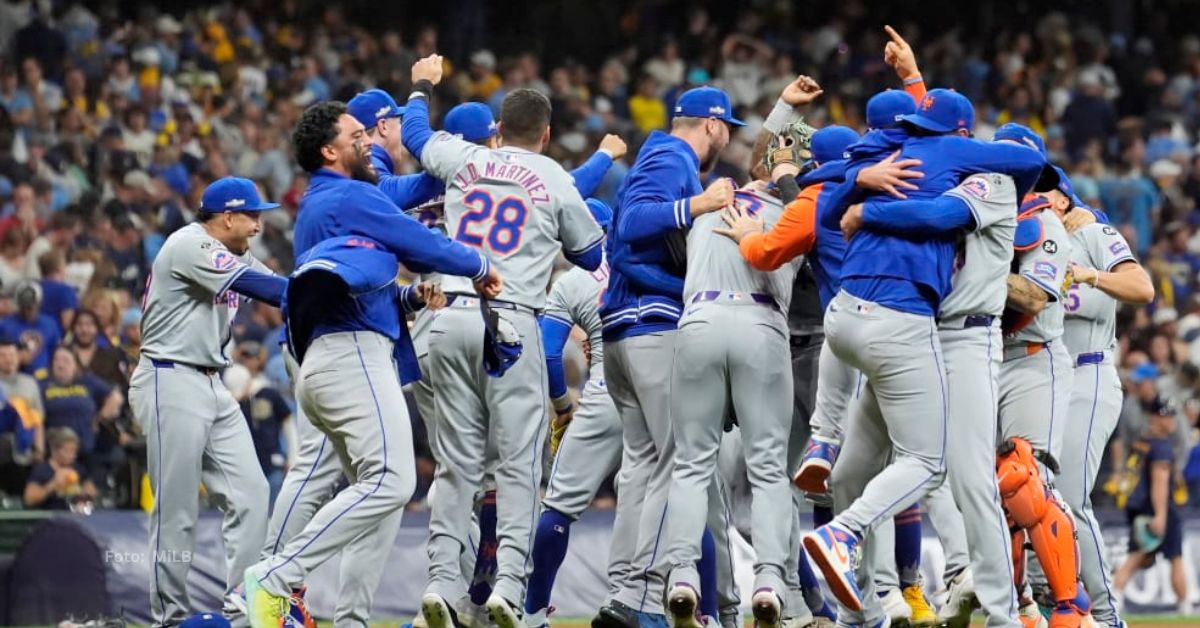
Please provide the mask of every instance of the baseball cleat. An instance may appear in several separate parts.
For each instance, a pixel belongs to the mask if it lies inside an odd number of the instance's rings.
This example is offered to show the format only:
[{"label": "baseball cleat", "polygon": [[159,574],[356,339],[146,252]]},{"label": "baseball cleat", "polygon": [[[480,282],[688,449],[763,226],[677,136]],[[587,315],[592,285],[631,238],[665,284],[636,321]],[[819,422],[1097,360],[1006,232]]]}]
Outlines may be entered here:
[{"label": "baseball cleat", "polygon": [[424,617],[423,611],[418,611],[417,615],[413,619],[411,623],[411,628],[429,628],[427,623]]},{"label": "baseball cleat", "polygon": [[513,604],[501,596],[493,593],[487,600],[485,606],[494,624],[499,628],[525,628],[519,609]]},{"label": "baseball cleat", "polygon": [[779,624],[782,611],[782,602],[779,595],[771,588],[764,587],[755,591],[752,598],[752,611],[757,628],[776,628]]},{"label": "baseball cleat", "polygon": [[637,615],[633,609],[622,603],[614,600],[599,609],[597,614],[590,622],[591,628],[639,628],[640,624]]},{"label": "baseball cleat", "polygon": [[793,484],[803,491],[814,494],[822,494],[827,492],[826,482],[840,450],[840,445],[831,441],[827,441],[814,436],[811,440],[805,452],[799,469],[793,479]]},{"label": "baseball cleat", "polygon": [[247,568],[244,573],[244,588],[246,603],[246,615],[251,628],[280,628],[289,616],[291,604],[290,596],[281,596],[272,594],[263,587],[261,582],[253,573],[251,568]]},{"label": "baseball cleat", "polygon": [[457,613],[441,596],[433,593],[427,593],[422,597],[421,606],[421,614],[428,628],[460,628],[461,624],[458,618]]},{"label": "baseball cleat", "polygon": [[947,595],[946,600],[937,614],[937,623],[948,628],[964,628],[969,625],[972,612],[980,606],[974,590],[973,579],[970,569],[966,567],[947,582]]},{"label": "baseball cleat", "polygon": [[905,597],[899,588],[890,588],[885,591],[880,591],[878,595],[885,614],[890,620],[891,625],[897,627],[910,625],[912,618],[912,609],[907,603]]},{"label": "baseball cleat", "polygon": [[1048,624],[1046,619],[1041,613],[1037,604],[1030,599],[1022,599],[1019,609],[1019,616],[1024,628],[1048,628]]},{"label": "baseball cleat", "polygon": [[699,597],[698,593],[691,585],[680,582],[673,585],[669,591],[667,609],[671,616],[674,628],[703,628],[702,621],[698,613]]},{"label": "baseball cleat", "polygon": [[858,612],[863,611],[863,604],[854,573],[859,559],[859,540],[856,536],[832,523],[830,523],[802,536],[802,541],[807,552],[824,574],[831,591],[841,604],[851,611]]},{"label": "baseball cleat", "polygon": [[903,588],[903,599],[911,610],[911,625],[918,628],[928,628],[936,623],[937,617],[925,594],[922,584],[918,582]]},{"label": "baseball cleat", "polygon": [[486,608],[475,604],[467,600],[465,607],[458,614],[459,621],[462,628],[489,628],[491,624],[490,616]]}]

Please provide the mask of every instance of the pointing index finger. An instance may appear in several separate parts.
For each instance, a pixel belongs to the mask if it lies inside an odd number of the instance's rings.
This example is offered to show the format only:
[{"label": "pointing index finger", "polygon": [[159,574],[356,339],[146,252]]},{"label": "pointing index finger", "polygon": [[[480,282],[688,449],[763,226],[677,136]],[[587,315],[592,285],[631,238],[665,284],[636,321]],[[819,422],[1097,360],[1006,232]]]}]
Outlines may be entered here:
[{"label": "pointing index finger", "polygon": [[886,32],[889,36],[892,41],[898,44],[903,45],[907,45],[906,41],[903,38],[894,28],[889,25],[885,25],[884,28]]}]

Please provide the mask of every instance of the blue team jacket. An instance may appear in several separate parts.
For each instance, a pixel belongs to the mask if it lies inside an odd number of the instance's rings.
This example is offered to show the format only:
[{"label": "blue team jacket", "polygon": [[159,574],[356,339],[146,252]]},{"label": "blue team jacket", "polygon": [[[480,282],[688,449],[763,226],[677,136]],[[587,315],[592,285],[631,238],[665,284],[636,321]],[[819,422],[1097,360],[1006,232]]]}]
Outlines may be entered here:
[{"label": "blue team jacket", "polygon": [[[666,238],[679,236],[676,232],[692,225],[689,198],[703,191],[699,177],[699,158],[685,141],[656,130],[647,138],[618,193],[618,200],[613,212],[613,227],[606,244],[607,257],[612,263],[612,271],[600,310],[605,339],[610,341],[675,328],[682,311],[682,282],[685,260],[671,254]],[[652,271],[641,276],[662,275],[670,285],[649,285],[636,281],[623,267],[631,259]]]},{"label": "blue team jacket", "polygon": [[[951,287],[952,265],[956,249],[954,236],[914,238],[863,228],[849,241],[843,263],[841,275],[842,288],[857,297],[910,313],[933,316]],[[956,186],[967,175],[980,172],[996,172],[1014,176],[1019,193],[1023,193],[1032,187],[1045,163],[1044,157],[1034,149],[1010,143],[987,143],[952,135],[910,137],[899,146],[895,134],[869,134],[851,148],[851,158],[842,187],[852,186],[860,169],[885,157],[899,147],[901,159],[920,158],[923,178],[913,180],[919,189],[907,191],[908,199],[933,199]],[[860,199],[856,193],[846,192],[822,219],[826,221],[839,220],[846,207]],[[884,203],[900,200],[881,194],[871,197]]]},{"label": "blue team jacket", "polygon": [[[404,213],[374,185],[354,180],[326,169],[314,172],[301,203],[294,231],[294,254],[299,263],[310,251],[327,240],[349,236],[371,241],[415,273],[437,272],[480,279],[487,273],[490,265],[479,253],[432,230]],[[405,362],[412,351],[406,328],[398,323],[400,314],[395,297],[391,309],[386,312],[376,307],[363,307],[364,303],[347,301],[334,281],[327,299],[305,300],[305,305],[320,310],[320,316],[313,315],[307,333],[289,330],[289,337],[306,343],[322,334],[343,331],[369,330],[387,335],[397,341],[397,355],[403,374],[407,372]],[[393,336],[390,332],[393,323],[400,328]],[[293,311],[290,318],[299,320],[297,313]],[[294,298],[291,305],[295,309],[298,303]],[[412,355],[412,368],[417,363]]]},{"label": "blue team jacket", "polygon": [[370,157],[379,177],[378,186],[390,200],[402,209],[413,208],[444,193],[444,183],[439,179],[427,173],[421,173],[406,175],[396,175],[392,158],[383,147],[374,144],[370,147],[371,153]]}]

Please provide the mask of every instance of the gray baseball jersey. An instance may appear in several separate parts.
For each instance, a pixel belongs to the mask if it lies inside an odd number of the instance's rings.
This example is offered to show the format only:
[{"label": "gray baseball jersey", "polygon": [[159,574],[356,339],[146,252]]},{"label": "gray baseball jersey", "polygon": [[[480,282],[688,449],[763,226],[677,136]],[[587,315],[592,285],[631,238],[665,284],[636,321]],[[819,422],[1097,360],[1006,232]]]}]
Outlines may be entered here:
[{"label": "gray baseball jersey", "polygon": [[1003,312],[1006,299],[1005,277],[1009,271],[1013,255],[1012,245],[1016,226],[1016,212],[1019,201],[1015,185],[1010,176],[993,173],[971,175],[958,186],[946,193],[962,200],[968,205],[974,218],[975,229],[963,236],[956,261],[952,290],[942,303],[939,314],[940,319],[948,320],[965,316],[985,314],[999,316]]},{"label": "gray baseball jersey", "polygon": [[1033,214],[1042,222],[1042,241],[1029,250],[1017,253],[1019,274],[1050,294],[1050,301],[1031,323],[1014,334],[1005,337],[1005,346],[1027,343],[1041,343],[1053,341],[1062,336],[1064,311],[1061,294],[1069,264],[1068,260],[1071,252],[1071,241],[1062,222],[1052,210],[1046,209]]},{"label": "gray baseball jersey", "polygon": [[[570,253],[582,252],[603,242],[603,234],[574,185],[571,176],[557,163],[547,157],[514,147],[491,149],[468,142],[444,132],[437,132],[426,144],[421,156],[422,163],[429,172],[447,182],[444,214],[448,232],[455,241],[482,249],[505,280],[503,300],[538,309],[543,307],[554,261],[561,248]],[[468,278],[446,277],[442,286],[446,292],[473,293],[473,285]]]},{"label": "gray baseball jersey", "polygon": [[[1112,349],[1116,346],[1115,333],[1117,300],[1102,291],[1087,284],[1080,283],[1071,286],[1064,301],[1065,316],[1063,341],[1071,355]],[[1109,272],[1120,263],[1135,260],[1128,243],[1114,227],[1095,223],[1077,230],[1071,237],[1073,246],[1070,257],[1072,263]]]},{"label": "gray baseball jersey", "polygon": [[269,273],[268,269],[249,254],[235,255],[208,233],[202,224],[194,223],[181,228],[168,237],[153,264],[143,300],[142,337],[142,354],[153,359],[177,362],[204,367],[225,367],[229,362],[223,350],[230,338],[230,324],[237,312],[242,297],[228,290],[234,280],[249,268]]},{"label": "gray baseball jersey", "polygon": [[[697,217],[687,237],[687,270],[684,287],[684,302],[688,303],[699,291],[721,291],[769,294],[775,298],[780,311],[788,312],[793,284],[797,270],[804,261],[798,257],[774,272],[766,273],[756,270],[742,259],[737,243],[722,235],[714,233],[712,229],[726,226],[718,211]],[[735,202],[746,212],[762,218],[768,228],[774,225],[783,213],[783,206],[779,199],[767,193],[745,188],[735,192]]]},{"label": "gray baseball jersey", "polygon": [[568,324],[579,325],[587,334],[590,347],[590,366],[589,380],[603,379],[603,353],[602,322],[598,311],[601,299],[607,286],[610,271],[606,261],[595,271],[587,271],[578,267],[573,267],[558,278],[552,286],[546,305],[544,316],[556,318]]}]

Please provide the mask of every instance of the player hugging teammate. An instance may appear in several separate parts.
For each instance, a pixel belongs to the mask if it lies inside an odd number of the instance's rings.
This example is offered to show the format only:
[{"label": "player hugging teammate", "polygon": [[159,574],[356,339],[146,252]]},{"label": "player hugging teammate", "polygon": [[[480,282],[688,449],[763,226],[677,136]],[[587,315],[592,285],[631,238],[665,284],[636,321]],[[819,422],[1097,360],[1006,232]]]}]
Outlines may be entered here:
[{"label": "player hugging teammate", "polygon": [[[317,566],[344,550],[335,622],[363,626],[414,481],[412,441],[401,386],[412,385],[437,457],[428,548],[430,572],[414,625],[423,628],[549,626],[554,579],[567,553],[569,530],[605,477],[617,470],[618,502],[607,572],[609,594],[591,623],[594,628],[737,626],[741,623],[729,534],[741,533],[756,549],[750,607],[758,627],[966,625],[979,607],[991,628],[1121,626],[1089,494],[1121,403],[1115,368],[1114,309],[1154,298],[1148,277],[1102,212],[1083,206],[1033,130],[1010,123],[988,143],[973,139],[974,106],[957,91],[925,88],[911,47],[889,26],[884,58],[904,85],[869,99],[864,136],[844,127],[812,128],[800,114],[823,90],[803,75],[784,88],[755,145],[755,180],[739,188],[710,174],[739,122],[723,90],[699,86],[678,97],[669,128],[646,138],[611,208],[590,196],[625,145],[609,135],[592,158],[571,173],[542,154],[550,136],[550,101],[532,89],[507,93],[497,122],[485,106],[462,104],[447,114],[443,132],[430,128],[429,98],[443,71],[436,54],[413,65],[413,92],[402,107],[379,89],[307,109],[293,138],[299,163],[313,174],[296,226],[297,271],[287,281],[257,271],[244,249],[263,203],[241,183],[215,183],[202,206],[203,222],[167,240],[147,293],[145,347],[131,397],[151,440],[151,476],[161,494],[151,532],[154,546],[184,546],[188,538],[162,522],[172,504],[186,529],[196,504],[179,496],[203,478],[228,495],[231,550],[227,616],[256,627],[312,624],[304,605],[304,579]],[[188,397],[171,389],[210,378],[226,362],[220,350],[237,293],[284,307],[289,360],[305,420],[299,464],[290,471],[270,528],[257,501],[266,484],[232,459],[246,444],[217,379],[212,405],[175,409],[208,431],[189,435],[161,410]],[[946,549],[946,603],[933,610],[919,570],[922,506]],[[185,566],[155,565],[153,594],[156,622],[170,626],[186,615]],[[578,400],[565,387],[562,350],[575,325],[590,338],[590,375]],[[186,448],[176,441],[203,435],[219,453],[169,475],[156,457]],[[418,176],[393,173],[402,146],[424,166]],[[424,276],[416,288],[395,284],[399,264]],[[170,330],[199,320],[210,334],[170,334]],[[836,604],[826,603],[811,565],[821,569]],[[560,252],[575,267],[550,282]],[[538,498],[544,461],[550,463],[548,491]],[[219,474],[248,478],[223,489]],[[812,500],[815,530],[800,517]],[[1032,599],[1044,592],[1048,622]],[[1064,439],[1066,432],[1090,434],[1086,442]],[[342,473],[350,487],[330,495]],[[401,314],[416,316],[412,338]],[[430,230],[407,214],[428,214]]]}]

